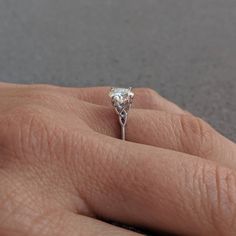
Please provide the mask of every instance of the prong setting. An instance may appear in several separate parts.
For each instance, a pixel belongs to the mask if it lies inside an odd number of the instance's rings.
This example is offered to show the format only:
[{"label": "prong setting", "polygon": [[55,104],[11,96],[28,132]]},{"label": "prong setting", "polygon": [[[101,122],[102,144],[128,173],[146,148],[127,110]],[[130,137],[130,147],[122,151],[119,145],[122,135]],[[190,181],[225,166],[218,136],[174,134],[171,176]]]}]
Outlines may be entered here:
[{"label": "prong setting", "polygon": [[113,88],[115,87],[111,88],[109,95],[111,97],[113,106],[116,108],[117,108],[118,112],[124,109],[127,111],[132,103],[134,97],[134,93],[132,92],[132,88]]}]

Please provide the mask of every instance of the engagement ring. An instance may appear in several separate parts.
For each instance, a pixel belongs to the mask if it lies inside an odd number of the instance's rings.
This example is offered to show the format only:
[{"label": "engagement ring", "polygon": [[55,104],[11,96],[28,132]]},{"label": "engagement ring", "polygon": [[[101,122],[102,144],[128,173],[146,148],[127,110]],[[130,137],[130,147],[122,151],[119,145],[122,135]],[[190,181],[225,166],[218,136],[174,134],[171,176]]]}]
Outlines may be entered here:
[{"label": "engagement ring", "polygon": [[124,140],[125,140],[126,135],[125,132],[125,128],[127,123],[128,113],[129,110],[133,101],[134,95],[134,94],[131,87],[129,88],[116,88],[112,87],[109,93],[110,98],[111,96],[112,102],[113,107],[114,105],[115,110],[119,117],[119,121],[121,126],[121,139]]}]

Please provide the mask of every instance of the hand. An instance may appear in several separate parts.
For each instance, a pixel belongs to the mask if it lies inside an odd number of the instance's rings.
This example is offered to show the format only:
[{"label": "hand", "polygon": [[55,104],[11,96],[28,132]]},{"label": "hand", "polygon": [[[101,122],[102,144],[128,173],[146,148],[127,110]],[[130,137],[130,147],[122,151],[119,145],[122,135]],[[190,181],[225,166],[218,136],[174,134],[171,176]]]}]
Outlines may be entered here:
[{"label": "hand", "polygon": [[96,88],[78,89],[39,85],[20,85],[0,84],[0,236],[30,236],[105,235],[137,235],[132,232],[103,222],[97,219],[101,218],[157,230],[163,230],[184,235],[235,235],[236,229],[236,145],[219,134],[203,121],[182,110],[175,105],[167,101],[149,89],[137,89],[134,107],[129,114],[127,137],[130,142],[124,142],[114,137],[119,137],[120,129],[116,115],[107,96],[108,88]]}]

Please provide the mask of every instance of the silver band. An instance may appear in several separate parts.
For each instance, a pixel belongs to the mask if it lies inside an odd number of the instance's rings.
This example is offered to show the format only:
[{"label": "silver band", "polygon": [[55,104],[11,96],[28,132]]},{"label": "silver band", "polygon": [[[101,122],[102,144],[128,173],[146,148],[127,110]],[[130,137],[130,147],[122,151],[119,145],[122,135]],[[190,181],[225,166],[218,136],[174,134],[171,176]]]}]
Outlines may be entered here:
[{"label": "silver band", "polygon": [[124,140],[126,139],[126,128],[128,116],[128,112],[130,108],[133,101],[134,95],[133,91],[132,93],[132,88],[111,88],[109,95],[111,97],[112,101],[112,105],[114,106],[115,110],[119,117],[119,120],[121,128],[121,139]]},{"label": "silver band", "polygon": [[119,114],[119,120],[121,127],[121,139],[124,140],[125,140],[126,135],[125,131],[126,123],[127,125],[128,113],[125,111],[123,111],[123,112]]}]

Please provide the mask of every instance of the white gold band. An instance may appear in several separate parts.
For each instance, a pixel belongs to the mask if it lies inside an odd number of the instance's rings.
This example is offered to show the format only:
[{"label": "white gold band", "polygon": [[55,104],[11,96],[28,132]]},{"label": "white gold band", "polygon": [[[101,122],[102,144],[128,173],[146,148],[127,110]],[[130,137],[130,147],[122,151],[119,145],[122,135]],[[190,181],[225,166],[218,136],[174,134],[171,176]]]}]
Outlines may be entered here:
[{"label": "white gold band", "polygon": [[112,105],[113,105],[119,117],[119,121],[121,126],[121,139],[124,140],[126,139],[126,134],[125,130],[127,122],[128,116],[128,112],[130,108],[133,101],[134,95],[134,94],[131,87],[129,88],[116,88],[112,87],[109,93],[109,97],[111,97],[112,101]]}]

